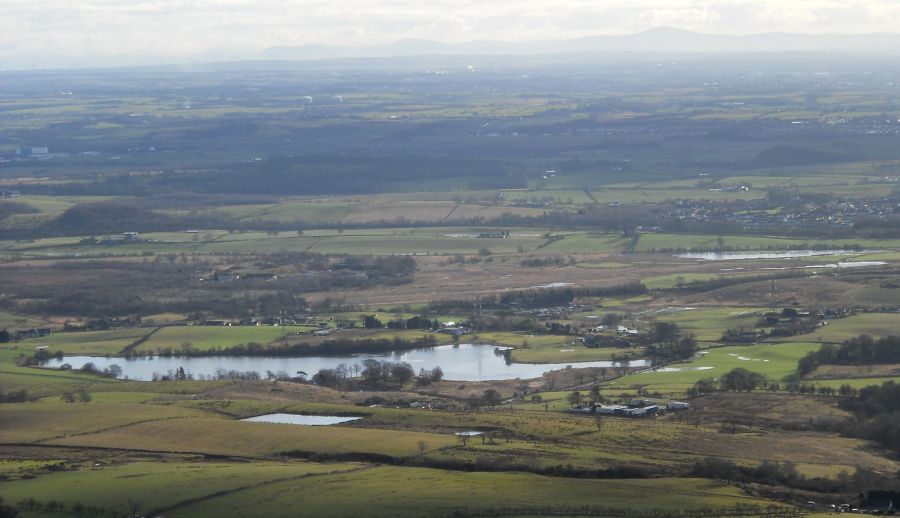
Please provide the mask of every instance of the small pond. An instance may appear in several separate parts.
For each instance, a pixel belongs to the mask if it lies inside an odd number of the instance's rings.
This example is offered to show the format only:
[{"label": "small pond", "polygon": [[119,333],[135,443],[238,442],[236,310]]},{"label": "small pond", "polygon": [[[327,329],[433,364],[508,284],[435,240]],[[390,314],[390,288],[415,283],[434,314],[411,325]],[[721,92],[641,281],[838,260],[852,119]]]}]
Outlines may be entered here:
[{"label": "small pond", "polygon": [[360,417],[323,416],[315,415],[305,415],[282,413],[274,413],[242,419],[241,421],[250,422],[258,422],[282,424],[302,425],[307,426],[323,426],[339,424],[354,421],[360,419]]},{"label": "small pond", "polygon": [[866,251],[834,250],[789,250],[787,251],[759,252],[700,252],[680,253],[675,255],[675,257],[691,259],[699,259],[713,261],[764,259],[785,259],[820,256],[831,256],[854,255],[868,252]]},{"label": "small pond", "polygon": [[417,373],[422,368],[429,370],[435,367],[441,367],[446,380],[469,381],[527,379],[541,377],[545,372],[567,368],[598,367],[612,368],[622,365],[630,367],[645,367],[651,364],[646,360],[636,360],[624,363],[609,361],[534,364],[522,363],[513,363],[508,360],[507,348],[480,344],[457,344],[407,351],[373,355],[292,357],[232,356],[204,357],[139,357],[133,358],[113,357],[67,356],[61,360],[52,359],[43,366],[54,368],[67,363],[75,370],[91,362],[99,371],[117,364],[122,370],[121,377],[137,380],[153,380],[154,374],[165,375],[181,367],[188,373],[199,379],[213,378],[223,371],[256,372],[265,377],[267,371],[295,376],[298,371],[303,371],[310,377],[322,369],[332,369],[341,364],[351,367],[371,358],[381,361],[408,362]]}]

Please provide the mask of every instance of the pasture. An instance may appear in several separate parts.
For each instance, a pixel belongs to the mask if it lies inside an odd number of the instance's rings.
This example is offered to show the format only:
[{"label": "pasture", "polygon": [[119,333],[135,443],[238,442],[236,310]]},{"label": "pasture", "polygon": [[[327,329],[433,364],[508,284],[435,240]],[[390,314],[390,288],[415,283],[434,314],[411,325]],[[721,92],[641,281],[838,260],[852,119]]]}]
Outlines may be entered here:
[{"label": "pasture", "polygon": [[[258,486],[288,480],[295,484],[302,479],[325,474],[345,472],[360,468],[352,464],[321,464],[302,462],[262,462],[240,463],[212,462],[191,462],[174,459],[169,462],[154,462],[140,461],[123,463],[117,460],[95,466],[42,475],[39,479],[21,480],[3,484],[2,491],[5,499],[13,503],[31,499],[46,506],[50,502],[63,502],[65,511],[74,512],[78,506],[104,508],[109,513],[122,516],[134,511],[129,506],[137,506],[141,512],[152,513],[175,507],[187,505],[191,502],[220,494],[236,493]],[[220,512],[228,514],[223,507]]]},{"label": "pasture", "polygon": [[[763,500],[747,496],[735,488],[716,482],[683,479],[623,480],[608,481],[555,478],[519,473],[465,473],[417,468],[401,468],[384,466],[338,475],[309,478],[301,484],[277,483],[207,501],[176,511],[173,516],[218,517],[224,508],[235,516],[324,516],[420,516],[424,508],[430,513],[474,513],[510,509],[529,514],[526,509],[540,508],[579,514],[575,509],[585,507],[597,513],[602,509],[627,509],[631,510],[717,508],[754,504],[765,505]],[[295,507],[294,502],[303,502],[302,510]]]},{"label": "pasture", "polygon": [[60,351],[66,354],[109,355],[116,355],[131,344],[153,332],[156,328],[128,328],[106,331],[59,332],[47,337],[31,339],[26,342],[29,346],[47,345],[50,352],[55,353]]},{"label": "pasture", "polygon": [[772,381],[779,381],[795,371],[799,360],[809,351],[818,350],[821,344],[806,342],[786,342],[775,344],[762,344],[746,346],[717,347],[701,351],[692,361],[672,364],[663,368],[647,370],[633,375],[629,375],[610,383],[608,387],[612,389],[639,385],[650,391],[660,391],[667,394],[680,395],[698,380],[705,378],[718,378],[732,369],[740,367],[763,375]]},{"label": "pasture", "polygon": [[11,443],[30,443],[47,442],[53,440],[74,440],[78,437],[155,421],[182,420],[191,420],[209,415],[203,412],[190,409],[167,406],[108,402],[74,403],[65,403],[57,399],[37,402],[6,404],[0,406],[0,419],[5,424],[0,431],[0,442]]},{"label": "pasture", "polygon": [[[237,421],[225,419],[197,418],[193,419],[146,420],[132,425],[48,440],[48,444],[77,447],[101,447],[127,450],[134,449],[162,452],[186,452],[219,455],[253,457],[277,455],[291,452],[316,453],[330,455],[353,454],[374,454],[395,457],[404,457],[416,454],[418,441],[424,441],[434,448],[450,446],[456,442],[452,435],[403,431],[369,429],[346,426],[319,427]],[[195,416],[202,413],[196,410],[178,409],[182,413]]]},{"label": "pasture", "polygon": [[757,327],[758,320],[766,310],[758,307],[670,307],[657,310],[650,310],[642,314],[642,316],[649,316],[657,320],[677,324],[683,332],[694,335],[698,341],[711,342],[718,341],[728,329],[753,329]]},{"label": "pasture", "polygon": [[231,463],[215,462],[192,462],[176,458],[164,463],[139,461],[103,464],[96,467],[48,474],[32,480],[20,480],[4,484],[4,497],[11,502],[31,500],[45,508],[51,502],[62,504],[62,512],[92,507],[119,514],[137,511],[151,514],[164,513],[168,516],[368,516],[420,516],[423,508],[432,513],[475,512],[537,508],[564,512],[582,508],[592,516],[604,510],[680,510],[733,507],[738,504],[766,506],[766,501],[746,495],[734,487],[718,482],[695,479],[608,480],[579,480],[518,473],[462,473],[421,468],[379,467],[346,463],[272,462]]},{"label": "pasture", "polygon": [[31,316],[21,315],[4,311],[0,311],[0,329],[12,330],[44,326],[46,322]]},{"label": "pasture", "polygon": [[855,315],[829,321],[827,325],[820,327],[808,334],[782,339],[780,341],[807,341],[839,343],[854,337],[865,334],[875,337],[894,335],[900,335],[900,313],[862,313]]},{"label": "pasture", "polygon": [[227,348],[250,343],[266,344],[311,329],[306,326],[174,326],[161,328],[137,348],[134,352],[150,352],[165,349],[180,349],[188,344],[193,350],[207,350],[213,348]]}]

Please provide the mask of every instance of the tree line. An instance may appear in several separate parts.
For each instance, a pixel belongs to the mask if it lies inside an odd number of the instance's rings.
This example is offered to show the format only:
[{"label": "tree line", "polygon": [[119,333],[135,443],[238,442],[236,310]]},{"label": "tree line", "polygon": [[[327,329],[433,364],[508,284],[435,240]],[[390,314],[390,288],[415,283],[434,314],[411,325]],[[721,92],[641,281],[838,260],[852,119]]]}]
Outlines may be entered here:
[{"label": "tree line", "polygon": [[818,351],[811,351],[798,361],[797,374],[801,377],[809,374],[816,370],[820,365],[864,365],[900,363],[900,336],[888,336],[877,339],[867,335],[861,335],[846,341],[839,345],[829,344],[823,344]]},{"label": "tree line", "polygon": [[195,349],[186,343],[179,349],[168,348],[160,349],[155,353],[160,356],[191,357],[216,356],[267,356],[276,357],[329,356],[340,356],[363,353],[369,353],[376,354],[381,353],[434,347],[437,343],[436,337],[430,335],[426,335],[417,339],[409,340],[399,338],[359,339],[331,339],[318,343],[303,342],[291,344],[279,342],[267,344],[254,343],[242,344],[229,347],[215,347],[203,349]]},{"label": "tree line", "polygon": [[374,388],[385,388],[395,384],[401,388],[415,378],[417,386],[422,386],[439,381],[443,378],[443,371],[439,366],[428,370],[421,368],[417,374],[409,363],[403,362],[380,361],[371,358],[354,365],[341,364],[332,369],[322,369],[312,376],[311,381],[317,385],[335,388],[346,389],[353,385],[359,385]]}]

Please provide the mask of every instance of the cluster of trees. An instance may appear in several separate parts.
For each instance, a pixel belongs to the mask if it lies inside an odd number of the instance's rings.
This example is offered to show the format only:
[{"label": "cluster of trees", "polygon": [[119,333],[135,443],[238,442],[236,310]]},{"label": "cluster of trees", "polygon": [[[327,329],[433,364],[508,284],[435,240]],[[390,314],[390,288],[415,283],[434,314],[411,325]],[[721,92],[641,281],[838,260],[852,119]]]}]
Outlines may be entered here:
[{"label": "cluster of trees", "polygon": [[833,479],[822,477],[807,477],[797,471],[796,465],[789,461],[781,462],[764,460],[759,466],[740,466],[727,459],[716,457],[707,457],[695,463],[690,472],[690,476],[723,480],[730,482],[756,483],[774,486],[789,487],[823,493],[842,493],[859,492],[882,487],[891,487],[883,476],[861,467],[857,468],[852,476],[843,470]]},{"label": "cluster of trees", "polygon": [[745,275],[728,277],[724,276],[720,276],[716,278],[701,280],[697,280],[680,284],[675,288],[681,292],[704,292],[742,284],[785,279],[798,278],[810,276],[812,273],[801,271],[786,271],[769,274],[761,275]]},{"label": "cluster of trees", "polygon": [[9,505],[4,502],[2,497],[0,497],[0,518],[16,518],[20,515],[17,509]]},{"label": "cluster of trees", "polygon": [[381,279],[402,279],[411,278],[417,269],[417,263],[413,257],[404,255],[378,256],[347,255],[341,257],[340,264],[333,266],[340,268],[366,272],[369,276]]},{"label": "cluster of trees", "polygon": [[[767,382],[765,376],[742,368],[736,368],[723,375],[718,380],[711,378],[705,378],[697,381],[688,391],[688,395],[692,397],[698,397],[710,394],[717,391],[733,391],[731,392],[752,391],[762,387],[768,389],[771,387]],[[778,386],[777,383],[775,386],[777,391]]]},{"label": "cluster of trees", "polygon": [[[103,369],[99,369],[93,362],[87,362],[78,370],[81,372],[112,378],[117,378],[121,376],[123,371],[121,367],[115,364],[113,364]],[[72,367],[68,364],[64,364],[59,367],[60,370],[70,370]]]},{"label": "cluster of trees", "polygon": [[0,390],[0,403],[19,403],[28,401],[28,394],[26,389],[19,389],[4,393]]},{"label": "cluster of trees", "polygon": [[[602,396],[600,386],[598,383],[591,386],[588,397],[588,402],[599,404],[608,401]],[[585,400],[580,390],[573,390],[567,397],[568,402],[570,403],[572,407],[577,407]]]},{"label": "cluster of trees", "polygon": [[520,265],[524,267],[549,267],[553,266],[557,267],[561,267],[569,265],[574,265],[575,261],[574,257],[565,258],[557,255],[551,255],[553,256],[539,257],[533,257],[520,261]]},{"label": "cluster of trees", "polygon": [[668,360],[674,360],[690,358],[697,351],[697,340],[692,336],[684,336],[677,324],[666,322],[658,321],[653,323],[650,332],[647,337],[646,354],[659,359]]},{"label": "cluster of trees", "polygon": [[424,385],[439,381],[443,378],[443,371],[439,366],[430,370],[420,369],[418,376],[410,364],[405,362],[395,362],[367,359],[358,364],[341,364],[332,369],[320,369],[310,380],[317,385],[338,388],[345,388],[351,384],[359,384],[372,387],[384,387],[394,384],[402,387],[417,377],[417,385]]},{"label": "cluster of trees", "polygon": [[268,262],[275,269],[288,261],[290,268],[310,274],[283,275],[274,283],[262,278],[243,277],[237,282],[211,282],[198,280],[198,275],[209,273],[215,266],[203,257],[171,254],[146,256],[142,261],[112,261],[100,259],[89,261],[67,261],[46,265],[25,265],[13,267],[10,276],[37,279],[26,284],[8,283],[4,285],[5,296],[0,298],[0,306],[14,312],[29,314],[63,314],[97,319],[173,312],[189,314],[204,313],[229,318],[266,317],[276,315],[297,315],[306,311],[309,305],[301,293],[408,283],[415,279],[416,260],[407,256],[362,256],[298,254],[236,254],[234,262]]},{"label": "cluster of trees", "polygon": [[895,451],[900,451],[900,436],[897,432],[900,428],[900,385],[891,380],[878,385],[867,386],[860,389],[856,398],[844,398],[838,403],[841,407],[852,412],[856,419],[846,425],[843,431],[846,435],[862,438],[876,442]]},{"label": "cluster of trees", "polygon": [[94,202],[74,205],[55,219],[46,224],[37,231],[43,235],[79,235],[110,234],[117,235],[125,229],[138,232],[165,231],[178,231],[187,228],[233,228],[234,221],[221,213],[200,215],[200,213],[193,212],[188,215],[175,217],[131,204],[126,204],[119,202]]},{"label": "cluster of trees", "polygon": [[867,335],[861,335],[844,342],[838,346],[831,344],[823,344],[818,351],[812,351],[798,361],[797,374],[802,377],[814,371],[821,365],[864,365],[900,363],[900,336],[889,336],[878,339],[874,339]]},{"label": "cluster of trees", "polygon": [[[193,374],[185,371],[184,367],[180,366],[174,370],[170,370],[165,374],[154,372],[152,375],[152,381],[186,381],[193,380],[194,378]],[[235,378],[221,377],[220,379],[237,379]]]},{"label": "cluster of trees", "polygon": [[[45,502],[38,501],[31,497],[27,497],[19,501],[17,505],[21,509],[39,513],[44,512],[54,514],[68,512],[77,516],[105,516],[109,511],[106,507],[90,505],[85,505],[81,502],[77,502],[67,507],[65,503],[61,501],[50,500]],[[11,514],[4,514],[6,511],[3,507],[0,503],[0,518],[14,518],[20,515],[16,510]],[[137,514],[128,513],[124,516],[137,516]]]},{"label": "cluster of trees", "polygon": [[185,371],[181,366],[176,369],[169,370],[165,373],[154,372],[151,377],[152,381],[188,381],[196,379],[203,380],[226,380],[257,381],[263,378],[258,371],[247,371],[229,370],[221,368],[217,369],[214,374],[208,376],[200,375],[195,377],[192,373]]},{"label": "cluster of trees", "polygon": [[742,372],[736,373],[723,380],[717,381],[711,378],[705,378],[698,381],[688,390],[688,394],[693,397],[698,397],[718,391],[750,391],[758,389],[773,392],[784,391],[790,394],[829,396],[838,396],[844,398],[856,397],[860,391],[848,384],[843,384],[837,389],[827,385],[818,386],[811,383],[800,383],[793,381],[782,384],[768,381],[760,374],[750,372],[743,369],[734,369]]},{"label": "cluster of trees", "polygon": [[870,417],[879,415],[892,414],[900,412],[900,385],[891,380],[879,385],[875,385],[864,387],[858,390],[857,398],[845,400],[840,403],[842,407],[864,417]]},{"label": "cluster of trees", "polygon": [[65,354],[61,351],[57,351],[53,353],[50,352],[46,349],[38,349],[32,356],[28,356],[22,353],[15,360],[16,364],[20,366],[39,366],[52,359],[62,360]]},{"label": "cluster of trees", "polygon": [[399,338],[362,339],[358,340],[337,338],[318,343],[301,342],[297,343],[280,343],[264,344],[256,343],[240,344],[230,347],[216,347],[204,349],[195,349],[188,344],[179,349],[166,348],[156,351],[159,356],[182,356],[191,357],[214,356],[263,356],[286,357],[322,355],[327,356],[339,356],[362,353],[370,353],[374,354],[432,347],[438,343],[433,335],[425,335],[415,340],[406,340]]},{"label": "cluster of trees", "polygon": [[436,330],[440,328],[440,321],[436,320],[432,320],[426,317],[418,315],[412,317],[408,319],[396,318],[385,323],[383,322],[374,315],[363,315],[363,327],[367,329],[379,329],[383,328],[396,329],[431,330]]},{"label": "cluster of trees", "polygon": [[[648,292],[647,287],[638,281],[625,284],[607,287],[575,287],[520,290],[508,292],[500,296],[497,302],[503,305],[518,305],[522,307],[549,307],[569,305],[576,297],[609,297],[642,295]],[[467,305],[471,308],[471,302]]]},{"label": "cluster of trees", "polygon": [[75,391],[66,391],[62,393],[61,397],[61,401],[68,403],[73,403],[77,401],[79,402],[86,403],[90,402],[92,398],[86,387],[81,387]]}]

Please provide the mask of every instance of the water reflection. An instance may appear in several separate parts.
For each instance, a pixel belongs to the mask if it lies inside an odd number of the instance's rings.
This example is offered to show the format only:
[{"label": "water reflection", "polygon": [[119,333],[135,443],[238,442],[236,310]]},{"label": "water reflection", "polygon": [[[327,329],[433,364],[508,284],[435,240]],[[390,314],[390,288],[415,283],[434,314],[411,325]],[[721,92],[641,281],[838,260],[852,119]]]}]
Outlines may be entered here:
[{"label": "water reflection", "polygon": [[540,377],[544,372],[572,367],[644,367],[650,364],[645,359],[628,362],[598,361],[588,362],[532,364],[511,362],[511,349],[479,344],[456,344],[416,350],[372,355],[299,357],[285,358],[247,356],[239,357],[145,357],[133,358],[111,357],[68,356],[60,360],[51,360],[45,366],[54,368],[67,363],[75,370],[91,362],[99,371],[117,364],[121,369],[121,378],[148,380],[175,371],[180,367],[187,373],[198,379],[215,378],[218,371],[258,372],[263,378],[269,370],[274,373],[286,373],[292,376],[301,370],[311,376],[322,369],[333,369],[342,363],[351,367],[368,359],[384,360],[409,363],[417,373],[422,368],[428,370],[440,366],[446,379],[464,381],[504,380],[517,378],[526,379]]}]

